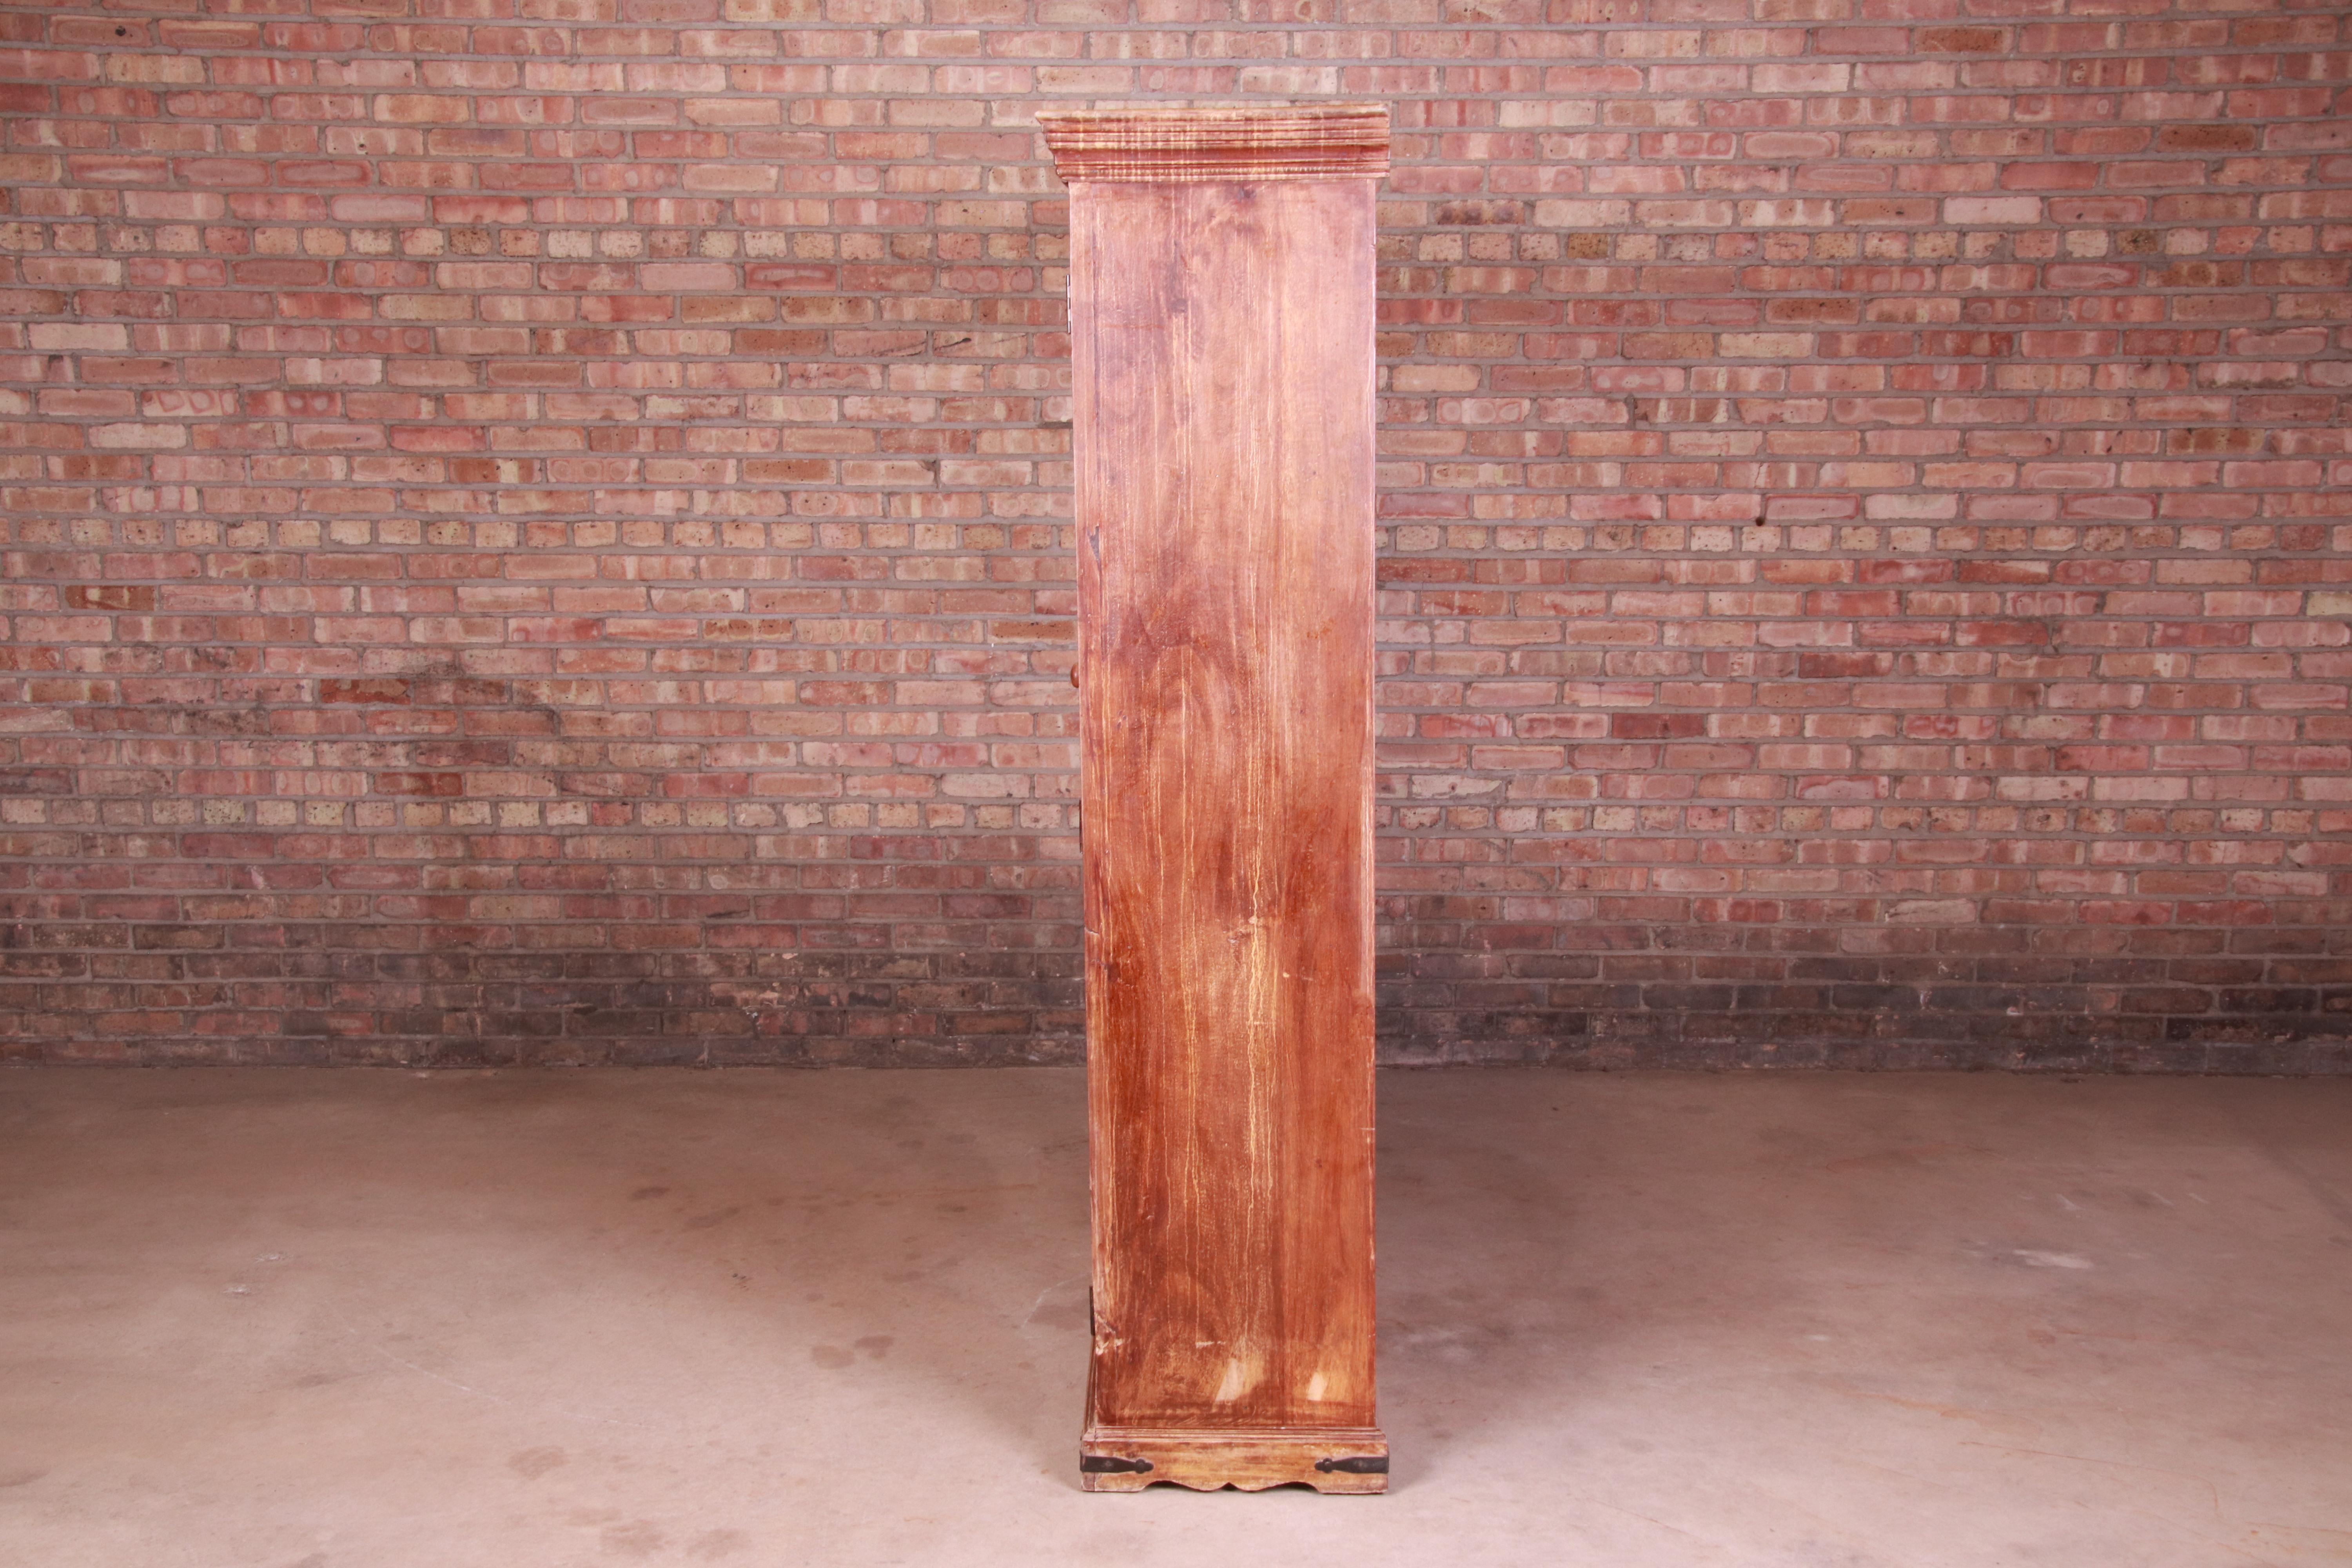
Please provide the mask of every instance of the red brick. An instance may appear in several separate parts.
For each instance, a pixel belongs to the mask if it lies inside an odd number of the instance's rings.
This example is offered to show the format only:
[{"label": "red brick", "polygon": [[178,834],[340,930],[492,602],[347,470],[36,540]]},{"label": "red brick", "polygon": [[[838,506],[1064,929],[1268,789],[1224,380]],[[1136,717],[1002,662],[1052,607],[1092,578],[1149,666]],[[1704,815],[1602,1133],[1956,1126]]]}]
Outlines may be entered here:
[{"label": "red brick", "polygon": [[[479,26],[288,0],[268,20],[58,16],[5,51],[14,116],[44,138],[0,155],[14,226],[0,315],[0,871],[116,898],[107,910],[37,911],[30,950],[86,964],[119,949],[149,964],[4,1054],[266,1059],[1066,1059],[1076,1030],[1064,207],[1024,110],[1094,95],[1379,95],[1396,111],[1398,167],[1383,191],[1381,848],[1390,960],[1417,977],[1381,996],[1391,1055],[1559,1059],[2189,1065],[2347,1065],[2319,1022],[2352,974],[2200,969],[2239,941],[2315,954],[2352,910],[2326,898],[2352,861],[2352,452],[2341,436],[2352,387],[2352,162],[2328,135],[2327,16],[2011,19],[1707,0],[1725,50],[1691,58],[1619,0],[1501,1],[1462,27],[1424,5],[1084,0],[620,0]],[[414,1005],[418,963],[478,1000],[444,1014]],[[331,962],[336,1011],[284,992]],[[743,995],[811,985],[827,1004],[745,1007]],[[1919,998],[1916,963],[1969,979]],[[2125,1002],[2091,965],[2137,964]],[[1691,984],[1695,953],[1747,984]]]}]

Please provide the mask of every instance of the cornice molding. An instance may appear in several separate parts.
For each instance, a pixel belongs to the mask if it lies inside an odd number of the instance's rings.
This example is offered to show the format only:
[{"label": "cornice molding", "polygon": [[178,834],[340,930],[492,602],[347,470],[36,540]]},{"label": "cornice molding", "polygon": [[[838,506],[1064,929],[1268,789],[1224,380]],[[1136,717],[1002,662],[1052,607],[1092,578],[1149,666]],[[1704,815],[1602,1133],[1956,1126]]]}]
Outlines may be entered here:
[{"label": "cornice molding", "polygon": [[1062,180],[1130,183],[1243,183],[1379,178],[1389,172],[1390,116],[1384,104],[1310,106],[1043,110],[1036,117]]}]

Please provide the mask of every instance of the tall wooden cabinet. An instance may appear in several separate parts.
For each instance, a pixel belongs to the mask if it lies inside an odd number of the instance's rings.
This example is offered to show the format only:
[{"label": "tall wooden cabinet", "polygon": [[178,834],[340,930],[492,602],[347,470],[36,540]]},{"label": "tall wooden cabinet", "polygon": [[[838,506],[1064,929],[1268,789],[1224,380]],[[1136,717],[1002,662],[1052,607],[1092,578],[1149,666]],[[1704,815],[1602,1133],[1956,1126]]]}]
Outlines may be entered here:
[{"label": "tall wooden cabinet", "polygon": [[1093,1228],[1093,1356],[1080,1473],[1090,1489],[1307,1484],[1330,1492],[1384,1489],[1388,1452],[1374,1415],[1372,719],[1375,184],[1387,169],[1388,115],[1381,107],[1051,112],[1039,115],[1069,200],[1082,705],[1083,838]]}]

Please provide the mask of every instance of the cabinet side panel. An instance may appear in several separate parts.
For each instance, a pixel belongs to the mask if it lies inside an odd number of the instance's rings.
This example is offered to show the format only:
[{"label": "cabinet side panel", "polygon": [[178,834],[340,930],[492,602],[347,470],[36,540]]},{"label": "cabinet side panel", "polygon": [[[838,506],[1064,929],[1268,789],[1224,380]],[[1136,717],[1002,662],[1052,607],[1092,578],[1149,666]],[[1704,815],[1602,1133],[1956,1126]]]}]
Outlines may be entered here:
[{"label": "cabinet side panel", "polygon": [[1077,185],[1072,203],[1073,324],[1079,537],[1088,1031],[1096,1247],[1093,1419],[1115,1426],[1369,1426],[1372,1417],[1370,680],[1372,675],[1373,198],[1370,181],[1255,184]]}]

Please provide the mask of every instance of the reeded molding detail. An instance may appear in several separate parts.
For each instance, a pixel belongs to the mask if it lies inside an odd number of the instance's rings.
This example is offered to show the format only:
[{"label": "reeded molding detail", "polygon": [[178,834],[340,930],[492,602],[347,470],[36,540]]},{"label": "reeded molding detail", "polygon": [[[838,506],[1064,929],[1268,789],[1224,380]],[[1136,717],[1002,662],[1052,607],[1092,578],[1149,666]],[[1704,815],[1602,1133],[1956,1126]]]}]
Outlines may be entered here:
[{"label": "reeded molding detail", "polygon": [[1384,104],[1350,104],[1328,106],[1041,110],[1036,117],[1062,180],[1139,183],[1238,183],[1382,177],[1389,170],[1390,115]]}]

